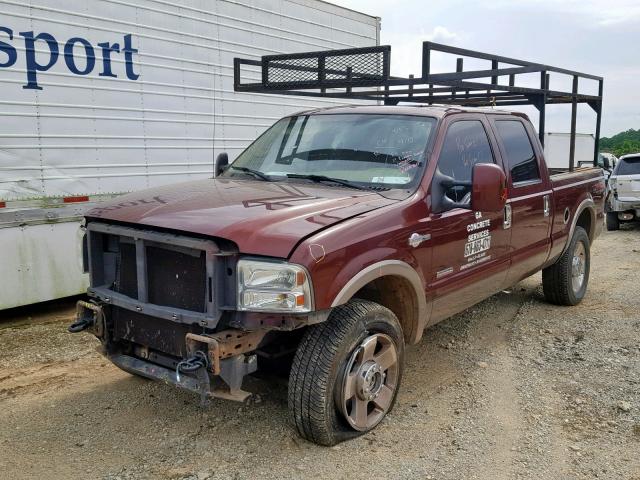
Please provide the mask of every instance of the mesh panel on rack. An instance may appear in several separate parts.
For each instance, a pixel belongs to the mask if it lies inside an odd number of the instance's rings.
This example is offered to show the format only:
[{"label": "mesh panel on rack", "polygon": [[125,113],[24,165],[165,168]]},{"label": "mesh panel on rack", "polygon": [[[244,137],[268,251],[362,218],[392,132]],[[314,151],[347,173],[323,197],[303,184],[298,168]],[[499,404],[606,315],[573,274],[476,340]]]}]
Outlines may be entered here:
[{"label": "mesh panel on rack", "polygon": [[389,50],[383,47],[373,47],[368,49],[346,50],[338,50],[314,53],[270,56],[263,57],[263,85],[268,88],[286,89],[291,88],[309,87],[326,88],[339,85],[376,85],[388,78]]}]

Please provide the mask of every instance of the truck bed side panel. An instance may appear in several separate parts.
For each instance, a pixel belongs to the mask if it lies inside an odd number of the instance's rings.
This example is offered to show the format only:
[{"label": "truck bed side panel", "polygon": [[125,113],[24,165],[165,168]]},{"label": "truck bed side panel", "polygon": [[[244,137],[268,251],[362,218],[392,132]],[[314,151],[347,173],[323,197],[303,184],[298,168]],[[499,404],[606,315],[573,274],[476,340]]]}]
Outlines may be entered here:
[{"label": "truck bed side panel", "polygon": [[570,172],[550,176],[553,193],[553,218],[551,238],[552,244],[550,255],[546,265],[552,264],[562,253],[568,241],[577,217],[587,208],[592,208],[594,213],[593,217],[589,221],[588,233],[592,241],[598,236],[602,229],[603,219],[603,204],[605,188],[604,178],[599,168],[586,168]]}]

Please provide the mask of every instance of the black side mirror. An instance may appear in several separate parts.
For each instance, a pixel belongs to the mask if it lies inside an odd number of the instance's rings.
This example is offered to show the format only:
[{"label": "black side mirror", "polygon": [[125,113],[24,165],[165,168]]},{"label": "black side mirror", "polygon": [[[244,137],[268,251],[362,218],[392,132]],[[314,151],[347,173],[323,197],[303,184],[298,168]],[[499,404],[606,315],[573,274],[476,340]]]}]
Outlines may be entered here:
[{"label": "black side mirror", "polygon": [[218,154],[214,163],[214,178],[218,177],[221,174],[225,171],[229,164],[228,154],[226,152],[222,152]]},{"label": "black side mirror", "polygon": [[603,166],[605,170],[609,171],[611,170],[611,166],[609,158],[605,157],[603,159]]},{"label": "black side mirror", "polygon": [[472,188],[472,182],[463,182],[457,181],[452,177],[442,174],[438,167],[434,174],[431,187],[431,207],[432,213],[442,213],[455,208],[460,208],[471,209],[471,203],[456,202],[450,199],[447,195],[447,191],[452,188],[457,186]]}]

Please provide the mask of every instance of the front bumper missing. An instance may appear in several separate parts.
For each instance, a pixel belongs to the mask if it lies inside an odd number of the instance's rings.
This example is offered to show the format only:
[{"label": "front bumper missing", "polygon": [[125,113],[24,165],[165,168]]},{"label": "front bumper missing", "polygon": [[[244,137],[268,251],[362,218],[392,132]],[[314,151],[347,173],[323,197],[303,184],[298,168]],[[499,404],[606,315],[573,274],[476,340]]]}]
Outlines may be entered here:
[{"label": "front bumper missing", "polygon": [[[251,394],[241,389],[244,376],[257,371],[257,356],[251,353],[256,350],[266,334],[267,330],[245,331],[232,329],[210,334],[187,333],[184,338],[187,354],[185,360],[199,354],[207,358],[206,365],[196,371],[187,373],[150,361],[151,348],[133,344],[133,354],[125,353],[107,338],[106,317],[102,305],[90,302],[78,301],[77,306],[76,321],[68,330],[72,332],[87,330],[103,340],[105,356],[122,369],[134,374],[173,385],[197,393],[204,399],[208,397],[221,398],[238,401],[245,401]],[[209,381],[209,374],[215,377],[213,381]]]},{"label": "front bumper missing", "polygon": [[[250,392],[242,390],[236,382],[236,388],[221,386],[203,386],[201,379],[185,374],[179,374],[174,370],[131,356],[123,354],[112,354],[107,356],[114,364],[123,370],[133,374],[176,386],[193,392],[205,397],[227,399],[241,402],[252,396]],[[257,363],[255,355],[248,356],[240,355],[223,361],[221,367],[220,378],[226,383],[225,377],[230,380],[237,377],[241,386],[243,377],[256,371]]]}]

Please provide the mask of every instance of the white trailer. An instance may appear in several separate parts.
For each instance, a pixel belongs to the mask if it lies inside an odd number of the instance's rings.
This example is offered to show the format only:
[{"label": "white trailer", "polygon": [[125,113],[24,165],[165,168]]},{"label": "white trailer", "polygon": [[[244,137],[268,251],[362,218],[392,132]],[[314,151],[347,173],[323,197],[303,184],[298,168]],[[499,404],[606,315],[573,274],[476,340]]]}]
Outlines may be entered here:
[{"label": "white trailer", "polygon": [[260,95],[233,92],[233,58],[295,52],[379,45],[380,19],[317,0],[87,0],[36,0],[32,2],[0,0],[0,207],[0,310],[81,293],[88,284],[81,265],[81,222],[83,213],[102,198],[162,184],[212,176],[214,156],[225,150],[232,159],[274,121],[292,111],[342,103],[338,100],[271,96],[267,99]]},{"label": "white trailer", "polygon": [[[544,138],[544,155],[547,166],[551,169],[565,170],[569,168],[570,148],[571,133],[546,132]],[[575,147],[574,166],[593,166],[595,143],[595,138],[593,134],[579,133],[575,133]]]}]

